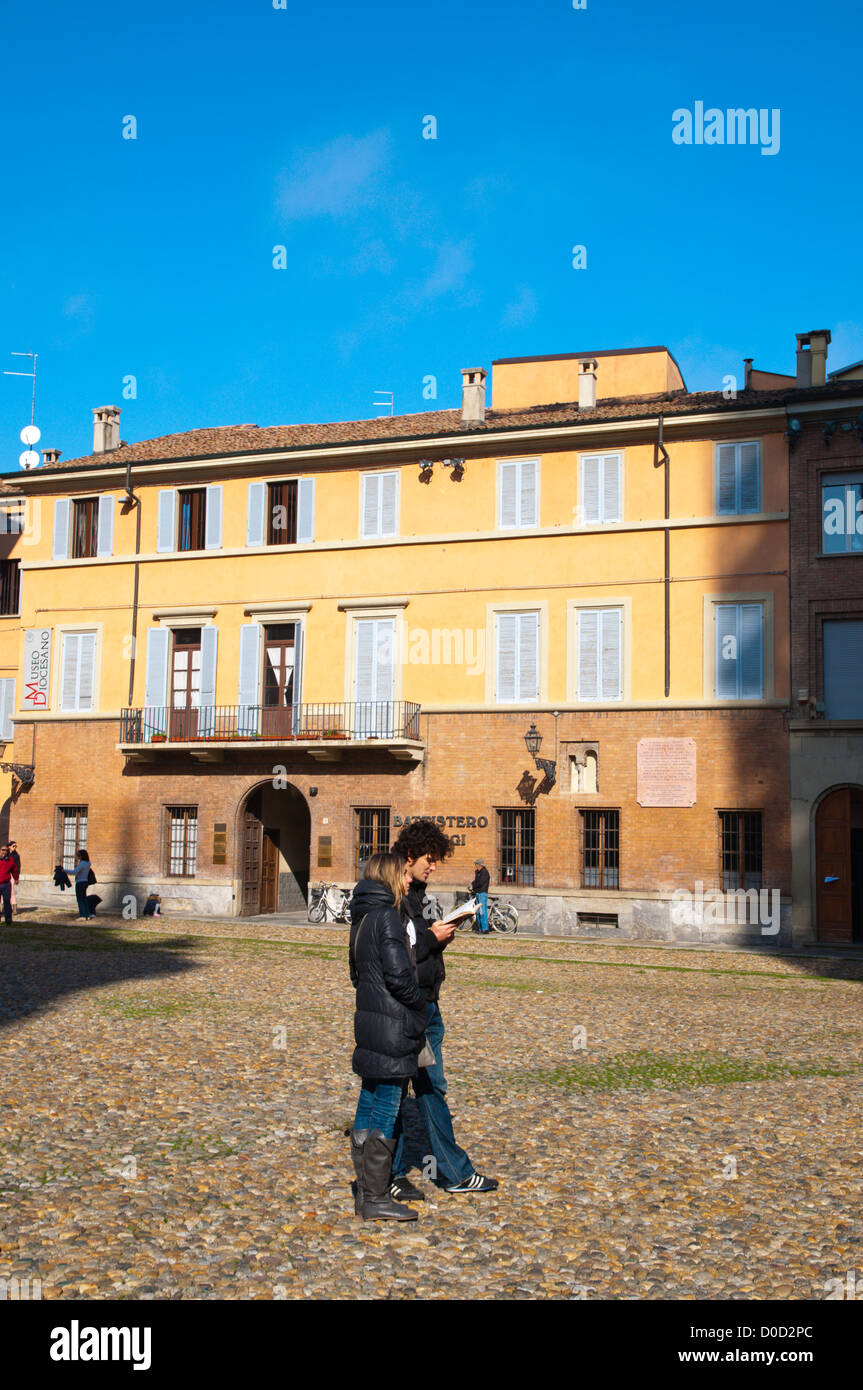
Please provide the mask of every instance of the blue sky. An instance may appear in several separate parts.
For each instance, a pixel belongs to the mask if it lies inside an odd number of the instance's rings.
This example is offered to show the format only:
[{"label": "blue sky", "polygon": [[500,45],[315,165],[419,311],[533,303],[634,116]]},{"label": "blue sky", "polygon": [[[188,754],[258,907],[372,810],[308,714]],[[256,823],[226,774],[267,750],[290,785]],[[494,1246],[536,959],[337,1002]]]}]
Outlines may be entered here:
[{"label": "blue sky", "polygon": [[[714,389],[750,355],[763,368],[793,372],[795,332],[831,327],[831,368],[863,357],[860,252],[863,213],[857,149],[863,100],[854,61],[863,37],[860,9],[850,2],[818,7],[792,0],[700,6],[588,0],[583,11],[564,0],[309,5],[293,0],[176,0],[130,5],[48,2],[5,9],[0,57],[1,200],[0,366],[27,369],[8,352],[39,352],[37,415],[44,445],[60,447],[66,460],[90,451],[94,405],[121,405],[123,438],[131,441],[198,426],[360,418],[376,414],[374,390],[392,391],[397,413],[458,404],[461,369],[502,357],[667,343],[692,389]],[[671,139],[673,110],[710,106],[780,109],[780,152],[762,156],[759,146],[677,145]],[[29,381],[0,376],[0,471],[17,470],[20,428],[30,419]],[[575,244],[587,247],[587,269],[571,268]],[[436,117],[437,139],[423,139],[423,117]],[[437,378],[437,401],[422,398],[427,376]],[[273,268],[273,246],[286,247],[286,269]],[[137,398],[123,399],[124,377],[136,377]],[[138,121],[135,141],[121,136],[128,115]]]}]

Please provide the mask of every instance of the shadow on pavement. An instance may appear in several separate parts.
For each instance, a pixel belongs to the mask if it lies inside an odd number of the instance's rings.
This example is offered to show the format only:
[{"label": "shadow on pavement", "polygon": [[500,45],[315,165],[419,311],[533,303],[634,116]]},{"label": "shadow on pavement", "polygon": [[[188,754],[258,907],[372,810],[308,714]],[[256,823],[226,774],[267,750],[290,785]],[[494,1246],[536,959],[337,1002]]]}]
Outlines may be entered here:
[{"label": "shadow on pavement", "polygon": [[202,946],[202,939],[189,936],[163,936],[149,942],[123,928],[14,923],[0,926],[0,1028],[43,1010],[59,997],[119,982],[180,975],[199,968],[187,952]]}]

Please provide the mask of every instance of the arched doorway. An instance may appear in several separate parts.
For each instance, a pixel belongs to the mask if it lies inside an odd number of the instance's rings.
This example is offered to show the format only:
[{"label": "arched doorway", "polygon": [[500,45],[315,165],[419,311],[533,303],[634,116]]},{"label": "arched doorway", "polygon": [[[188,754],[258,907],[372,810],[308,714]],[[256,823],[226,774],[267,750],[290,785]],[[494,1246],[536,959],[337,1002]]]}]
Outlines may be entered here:
[{"label": "arched doorway", "polygon": [[278,789],[268,782],[250,790],[240,810],[240,895],[239,916],[303,910],[307,901],[310,857],[310,812],[305,799],[296,787],[289,785]]},{"label": "arched doorway", "polygon": [[863,941],[863,787],[845,786],[830,792],[818,805],[815,818],[816,903],[818,940],[827,943],[849,943]]}]

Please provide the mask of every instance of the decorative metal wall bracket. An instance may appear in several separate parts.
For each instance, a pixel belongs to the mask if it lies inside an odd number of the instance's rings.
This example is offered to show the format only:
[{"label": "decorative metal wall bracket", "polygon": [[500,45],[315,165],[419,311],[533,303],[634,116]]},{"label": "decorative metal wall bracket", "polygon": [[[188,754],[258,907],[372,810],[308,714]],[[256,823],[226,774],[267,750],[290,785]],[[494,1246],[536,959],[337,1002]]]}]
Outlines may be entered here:
[{"label": "decorative metal wall bracket", "polygon": [[6,762],[0,762],[0,771],[6,773],[10,773],[14,776],[24,785],[29,785],[33,783],[35,776],[35,769],[34,765],[29,765]]}]

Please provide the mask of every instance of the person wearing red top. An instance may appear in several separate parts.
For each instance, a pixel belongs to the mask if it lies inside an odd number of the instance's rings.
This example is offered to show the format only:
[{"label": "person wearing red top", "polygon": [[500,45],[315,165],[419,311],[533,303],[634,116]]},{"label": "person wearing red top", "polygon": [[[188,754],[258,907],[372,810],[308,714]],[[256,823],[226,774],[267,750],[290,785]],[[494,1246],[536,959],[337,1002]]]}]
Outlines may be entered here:
[{"label": "person wearing red top", "polygon": [[4,921],[8,926],[12,921],[12,884],[18,882],[19,875],[16,860],[10,857],[6,847],[0,847],[0,902],[2,902]]}]

